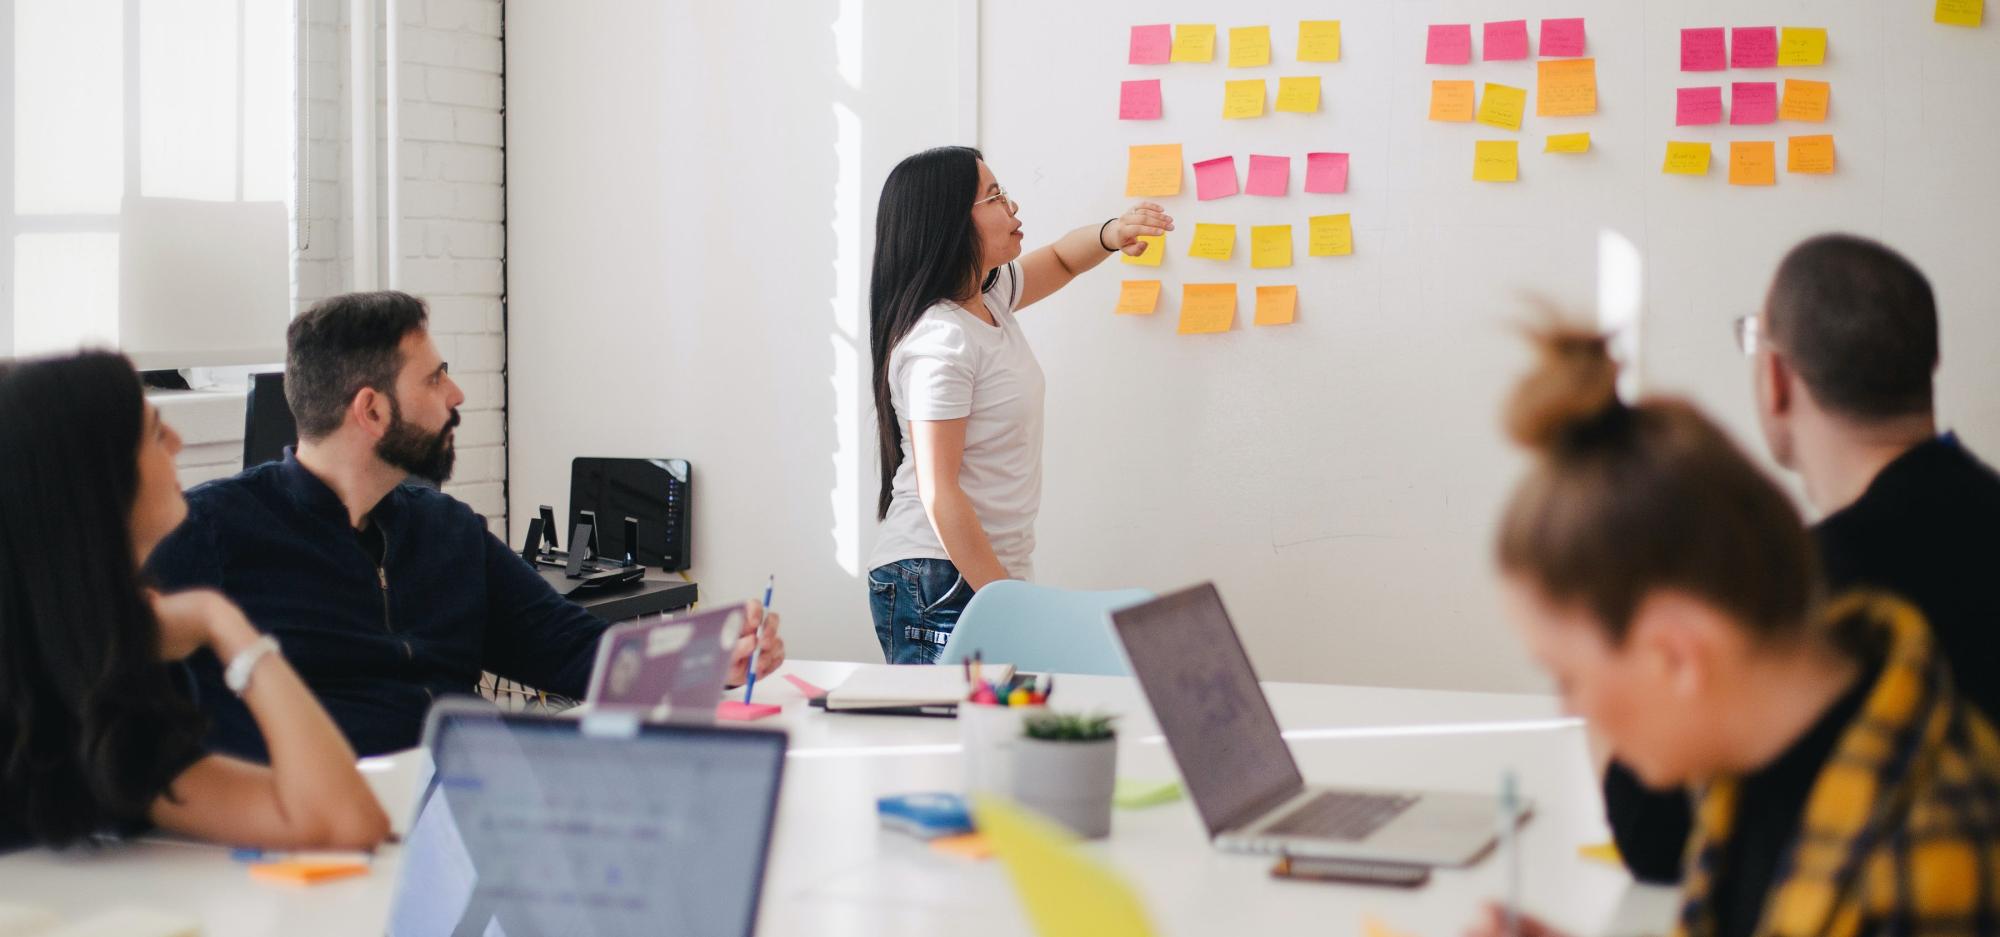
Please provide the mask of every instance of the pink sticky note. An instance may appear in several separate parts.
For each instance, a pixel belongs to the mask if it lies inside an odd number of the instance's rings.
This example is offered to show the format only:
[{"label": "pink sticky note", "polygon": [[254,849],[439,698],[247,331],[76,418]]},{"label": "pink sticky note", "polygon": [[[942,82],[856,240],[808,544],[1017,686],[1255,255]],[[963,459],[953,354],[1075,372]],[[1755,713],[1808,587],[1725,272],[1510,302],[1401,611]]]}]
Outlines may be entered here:
[{"label": "pink sticky note", "polygon": [[1171,24],[1131,26],[1128,64],[1169,64],[1172,42],[1172,31]]},{"label": "pink sticky note", "polygon": [[1315,152],[1307,154],[1307,172],[1304,190],[1309,193],[1322,193],[1339,194],[1347,192],[1350,159],[1347,152]]},{"label": "pink sticky note", "polygon": [[1681,29],[1681,71],[1716,71],[1726,69],[1726,42],[1725,31],[1722,27]]},{"label": "pink sticky note", "polygon": [[1558,18],[1541,20],[1540,51],[1543,57],[1579,57],[1586,54],[1586,39],[1585,22],[1583,18]]},{"label": "pink sticky note", "polygon": [[1737,27],[1732,30],[1731,68],[1764,68],[1775,67],[1777,58],[1777,27]]},{"label": "pink sticky note", "polygon": [[1729,123],[1735,125],[1772,123],[1776,120],[1779,104],[1776,82],[1734,82],[1732,88]]},{"label": "pink sticky note", "polygon": [[827,695],[827,691],[794,674],[784,674],[784,678],[803,694],[807,699],[816,699]]},{"label": "pink sticky note", "polygon": [[1246,192],[1252,195],[1284,197],[1289,192],[1290,156],[1253,155],[1249,156],[1249,165]]},{"label": "pink sticky note", "polygon": [[1119,118],[1123,120],[1160,120],[1162,109],[1160,79],[1122,81]]},{"label": "pink sticky note", "polygon": [[1462,65],[1471,62],[1471,33],[1469,24],[1429,25],[1426,58],[1426,64],[1445,65]]},{"label": "pink sticky note", "polygon": [[1199,162],[1193,164],[1197,185],[1198,200],[1208,200],[1236,195],[1239,191],[1234,156],[1223,156]]},{"label": "pink sticky note", "polygon": [[1483,32],[1482,59],[1487,61],[1520,60],[1529,58],[1529,38],[1525,19],[1512,21],[1488,22],[1484,24]]},{"label": "pink sticky note", "polygon": [[1676,126],[1714,124],[1722,120],[1722,107],[1721,88],[1717,86],[1678,88]]},{"label": "pink sticky note", "polygon": [[783,711],[781,706],[770,704],[745,703],[739,700],[726,700],[719,704],[716,715],[718,719],[728,721],[751,721],[775,715]]}]

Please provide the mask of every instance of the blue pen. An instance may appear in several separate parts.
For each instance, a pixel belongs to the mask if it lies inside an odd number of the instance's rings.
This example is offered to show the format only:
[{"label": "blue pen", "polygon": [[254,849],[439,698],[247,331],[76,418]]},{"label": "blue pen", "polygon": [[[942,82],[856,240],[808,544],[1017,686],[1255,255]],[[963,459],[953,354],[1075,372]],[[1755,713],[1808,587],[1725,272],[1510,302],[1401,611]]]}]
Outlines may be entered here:
[{"label": "blue pen", "polygon": [[[752,694],[757,677],[756,669],[761,640],[761,628],[753,634],[753,650],[748,662],[747,673],[743,702],[747,705],[751,703]],[[764,613],[769,614],[774,587],[775,577],[773,573],[767,580],[767,585],[763,599]]]}]

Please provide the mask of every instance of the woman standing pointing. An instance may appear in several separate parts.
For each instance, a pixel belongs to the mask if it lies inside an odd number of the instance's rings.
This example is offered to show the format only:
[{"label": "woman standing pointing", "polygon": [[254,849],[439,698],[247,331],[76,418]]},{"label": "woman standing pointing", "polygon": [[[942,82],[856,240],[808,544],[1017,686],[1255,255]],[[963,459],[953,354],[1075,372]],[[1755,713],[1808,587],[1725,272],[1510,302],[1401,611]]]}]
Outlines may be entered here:
[{"label": "woman standing pointing", "polygon": [[869,566],[871,611],[879,644],[890,663],[934,663],[973,592],[998,579],[1031,579],[1035,520],[1040,500],[1044,376],[1014,316],[1118,251],[1138,255],[1147,248],[1138,238],[1172,231],[1172,220],[1154,203],[1140,203],[1117,218],[1073,230],[1052,244],[1023,255],[1019,210],[974,148],[942,146],[908,157],[889,174],[880,199],[871,292],[870,333],[881,470],[878,516],[883,526]]}]

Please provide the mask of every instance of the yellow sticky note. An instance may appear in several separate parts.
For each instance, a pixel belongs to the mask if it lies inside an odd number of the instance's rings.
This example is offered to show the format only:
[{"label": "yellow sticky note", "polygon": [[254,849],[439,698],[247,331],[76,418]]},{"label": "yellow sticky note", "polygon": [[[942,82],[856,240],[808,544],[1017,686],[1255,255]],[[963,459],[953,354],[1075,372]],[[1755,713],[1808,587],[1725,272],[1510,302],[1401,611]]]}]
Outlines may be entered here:
[{"label": "yellow sticky note", "polygon": [[1590,150],[1590,136],[1588,132],[1581,133],[1557,134],[1549,135],[1546,139],[1544,152],[1553,153],[1584,153]]},{"label": "yellow sticky note", "polygon": [[1226,119],[1248,118],[1262,116],[1264,112],[1266,96],[1266,82],[1262,78],[1225,81],[1225,102],[1222,116]]},{"label": "yellow sticky note", "polygon": [[1184,284],[1181,305],[1181,316],[1177,330],[1179,334],[1194,334],[1224,332],[1232,328],[1236,307],[1236,283],[1210,283],[1206,284]]},{"label": "yellow sticky note", "polygon": [[1319,110],[1321,81],[1319,76],[1280,77],[1275,109],[1280,112],[1311,113]]},{"label": "yellow sticky note", "polygon": [[1670,141],[1667,145],[1667,149],[1662,171],[1667,174],[1706,175],[1709,169],[1711,154],[1710,144],[1703,142],[1677,142]]},{"label": "yellow sticky note", "polygon": [[1270,31],[1268,26],[1234,27],[1229,30],[1229,68],[1267,66],[1271,56]]},{"label": "yellow sticky note", "polygon": [[1174,36],[1170,61],[1175,63],[1190,62],[1209,62],[1213,60],[1216,34],[1216,27],[1212,24],[1179,24],[1174,27]]},{"label": "yellow sticky note", "polygon": [[1779,111],[1780,119],[1813,122],[1823,122],[1827,116],[1830,94],[1830,83],[1822,81],[1787,79],[1784,84],[1783,95]]},{"label": "yellow sticky note", "polygon": [[1292,263],[1292,225],[1270,225],[1266,226],[1251,226],[1252,248],[1252,267],[1256,269],[1269,269],[1289,267]]},{"label": "yellow sticky note", "polygon": [[1730,147],[1729,184],[1748,186],[1774,185],[1776,180],[1775,143],[1771,141],[1732,141]]},{"label": "yellow sticky note", "polygon": [[1452,121],[1457,122],[1472,121],[1475,109],[1475,86],[1472,80],[1433,80],[1429,118],[1433,121]]},{"label": "yellow sticky note", "polygon": [[[1053,823],[1004,800],[986,795],[976,795],[973,800],[975,822],[1006,870],[1038,937],[1152,937],[1155,931],[1135,891],[1120,876],[1098,864],[1077,846],[1075,837]],[[1233,315],[1234,287],[1228,286]]]},{"label": "yellow sticky note", "polygon": [[1350,214],[1313,216],[1309,218],[1309,256],[1345,256],[1353,253],[1353,237]]},{"label": "yellow sticky note", "polygon": [[1341,49],[1341,21],[1301,21],[1299,25],[1299,39],[1296,59],[1301,62],[1339,62]]},{"label": "yellow sticky note", "polygon": [[1475,165],[1473,177],[1475,181],[1496,182],[1515,182],[1518,178],[1518,142],[1513,140],[1475,141]]},{"label": "yellow sticky note", "polygon": [[1362,937],[1414,937],[1410,933],[1393,928],[1373,916],[1364,916],[1362,924]]},{"label": "yellow sticky note", "polygon": [[1824,28],[1789,27],[1782,27],[1777,59],[1777,64],[1781,66],[1810,66],[1823,64],[1827,45],[1827,34]]},{"label": "yellow sticky note", "polygon": [[1162,284],[1160,280],[1127,280],[1121,282],[1120,294],[1115,312],[1119,314],[1153,314],[1156,310]]},{"label": "yellow sticky note", "polygon": [[1589,860],[1617,867],[1623,870],[1624,864],[1620,852],[1614,842],[1602,842],[1593,844],[1588,844],[1578,847],[1578,853],[1579,857]]},{"label": "yellow sticky note", "polygon": [[1515,131],[1519,131],[1526,102],[1527,90],[1488,82],[1485,85],[1476,120],[1480,123]]},{"label": "yellow sticky note", "polygon": [[1181,190],[1182,161],[1180,144],[1132,146],[1128,148],[1128,174],[1125,194],[1129,197],[1138,196],[1176,196]]},{"label": "yellow sticky note", "polygon": [[1160,267],[1167,252],[1165,245],[1165,235],[1142,235],[1135,238],[1148,246],[1139,255],[1121,254],[1121,262],[1126,264],[1155,267]]},{"label": "yellow sticky note", "polygon": [[1219,260],[1228,260],[1232,255],[1236,226],[1231,224],[1197,223],[1195,233],[1190,246],[1189,256],[1194,257]]},{"label": "yellow sticky note", "polygon": [[1297,287],[1293,285],[1277,286],[1257,286],[1253,324],[1260,326],[1291,324],[1295,319],[1297,300]]},{"label": "yellow sticky note", "polygon": [[1977,27],[1981,25],[1983,17],[1983,0],[1937,0],[1934,16],[1935,22],[1942,24],[1971,27]]},{"label": "yellow sticky note", "polygon": [[1834,172],[1836,162],[1834,138],[1830,135],[1791,136],[1788,141],[1788,172],[1803,174],[1830,174]]},{"label": "yellow sticky note", "polygon": [[1537,63],[1537,116],[1582,116],[1594,114],[1597,108],[1597,84],[1594,58],[1543,60]]}]

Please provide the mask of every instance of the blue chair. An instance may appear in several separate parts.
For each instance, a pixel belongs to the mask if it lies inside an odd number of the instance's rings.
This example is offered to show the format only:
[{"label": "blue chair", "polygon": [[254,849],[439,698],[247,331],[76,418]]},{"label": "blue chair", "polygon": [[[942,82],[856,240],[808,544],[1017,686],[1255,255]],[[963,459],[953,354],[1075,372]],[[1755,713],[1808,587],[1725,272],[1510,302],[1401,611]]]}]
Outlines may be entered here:
[{"label": "blue chair", "polygon": [[1057,589],[1015,580],[1002,580],[981,588],[964,608],[938,662],[957,663],[980,651],[986,661],[1010,664],[1023,671],[1125,676],[1131,673],[1108,616],[1111,611],[1150,600],[1154,593],[1141,589],[1082,591]]}]

